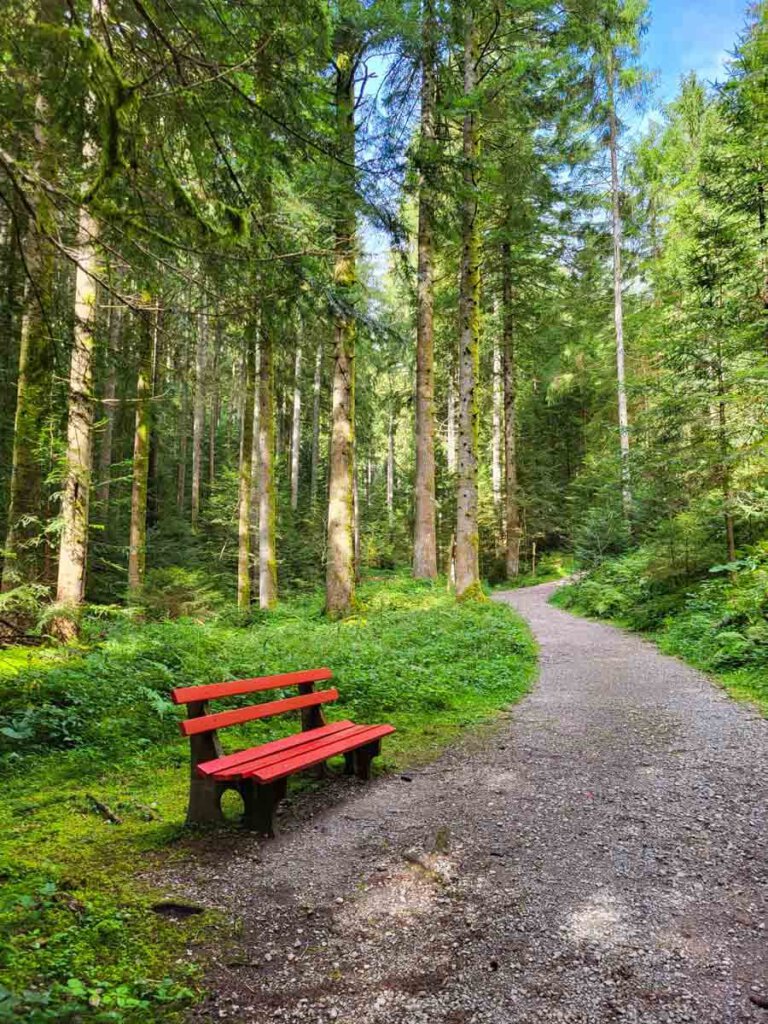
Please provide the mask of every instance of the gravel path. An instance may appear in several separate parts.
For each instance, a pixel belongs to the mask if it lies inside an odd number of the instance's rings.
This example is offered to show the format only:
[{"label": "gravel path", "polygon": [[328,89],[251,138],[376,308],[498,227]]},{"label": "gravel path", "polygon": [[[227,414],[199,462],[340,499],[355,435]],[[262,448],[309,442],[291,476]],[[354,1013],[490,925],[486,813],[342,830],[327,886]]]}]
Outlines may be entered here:
[{"label": "gravel path", "polygon": [[342,1024],[527,1024],[531,1022],[762,1022],[768,1024],[768,724],[750,708],[734,703],[698,673],[635,637],[547,606],[553,584],[499,595],[528,619],[541,647],[541,677],[536,689],[495,728],[470,738],[409,779],[393,777],[367,785],[333,781],[333,805],[305,821],[295,820],[278,840],[266,844],[242,835],[210,849],[191,884],[180,885],[168,870],[168,891],[220,908],[237,923],[230,943],[211,964],[208,982],[212,994],[191,1020],[338,1022]]}]

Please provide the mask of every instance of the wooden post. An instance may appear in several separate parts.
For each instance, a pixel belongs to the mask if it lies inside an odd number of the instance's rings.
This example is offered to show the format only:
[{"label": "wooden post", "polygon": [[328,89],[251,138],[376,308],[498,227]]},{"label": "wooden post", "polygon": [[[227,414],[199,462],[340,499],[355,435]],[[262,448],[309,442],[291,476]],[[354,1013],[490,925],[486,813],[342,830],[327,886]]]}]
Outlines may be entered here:
[{"label": "wooden post", "polygon": [[[200,777],[196,770],[198,764],[221,757],[222,751],[216,731],[190,735],[190,787],[188,808],[186,820],[187,824],[199,824],[223,821],[220,802],[223,789],[220,783],[214,779]],[[208,702],[194,702],[188,704],[188,719],[197,718],[206,714]]]}]

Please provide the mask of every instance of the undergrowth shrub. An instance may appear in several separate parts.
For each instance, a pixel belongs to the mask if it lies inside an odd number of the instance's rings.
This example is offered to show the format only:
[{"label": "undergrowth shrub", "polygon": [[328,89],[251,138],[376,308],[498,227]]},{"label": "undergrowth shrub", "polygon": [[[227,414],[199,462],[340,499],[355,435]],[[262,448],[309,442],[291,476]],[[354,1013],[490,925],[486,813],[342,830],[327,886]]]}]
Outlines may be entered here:
[{"label": "undergrowth shrub", "polygon": [[201,569],[187,569],[179,566],[148,570],[140,598],[140,602],[148,618],[155,620],[176,619],[183,617],[208,617],[223,607],[225,598],[219,587],[219,580]]},{"label": "undergrowth shrub", "polygon": [[17,642],[29,634],[36,634],[46,608],[50,592],[48,587],[40,584],[30,583],[15,586],[0,595],[0,644]]},{"label": "undergrowth shrub", "polygon": [[[63,650],[57,663],[36,663],[0,681],[0,752],[7,768],[35,751],[79,747],[99,758],[117,750],[135,753],[176,737],[179,711],[169,699],[173,687],[329,665],[342,699],[329,710],[329,716],[376,720],[382,716],[421,717],[441,713],[451,718],[472,717],[523,692],[536,657],[527,629],[504,608],[486,601],[460,608],[442,585],[417,582],[400,573],[380,573],[358,589],[358,612],[349,619],[331,623],[323,614],[322,595],[317,593],[283,603],[272,613],[258,613],[238,621],[227,611],[205,622],[186,617],[141,623],[124,614],[90,619],[85,635],[100,639],[91,650]],[[277,720],[243,728],[243,738],[261,741],[287,725]]]},{"label": "undergrowth shrub", "polygon": [[553,597],[553,603],[590,616],[612,619],[633,629],[652,632],[665,652],[678,655],[704,670],[722,674],[739,673],[738,691],[760,700],[768,700],[768,540],[748,548],[738,560],[701,569],[702,551],[688,551],[688,564],[697,570],[688,577],[664,559],[662,545],[669,542],[669,536],[616,559],[607,561],[577,582],[560,589]]}]

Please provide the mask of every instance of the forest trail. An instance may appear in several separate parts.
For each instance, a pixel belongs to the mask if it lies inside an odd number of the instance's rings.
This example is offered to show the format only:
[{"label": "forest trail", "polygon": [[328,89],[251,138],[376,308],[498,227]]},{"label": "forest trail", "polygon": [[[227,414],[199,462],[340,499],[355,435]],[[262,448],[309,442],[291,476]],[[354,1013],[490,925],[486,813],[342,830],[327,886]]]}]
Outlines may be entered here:
[{"label": "forest trail", "polygon": [[496,595],[527,617],[541,646],[541,677],[533,693],[511,711],[499,728],[480,731],[407,780],[393,776],[368,786],[334,782],[335,805],[266,844],[240,836],[209,852],[191,889],[166,872],[168,890],[203,900],[242,921],[242,930],[209,968],[209,999],[192,1013],[192,1020],[339,1022],[344,1024],[526,1024],[530,1022],[732,1022],[768,1021],[768,770],[768,724],[750,708],[733,702],[696,672],[638,638],[547,606],[550,585]]}]

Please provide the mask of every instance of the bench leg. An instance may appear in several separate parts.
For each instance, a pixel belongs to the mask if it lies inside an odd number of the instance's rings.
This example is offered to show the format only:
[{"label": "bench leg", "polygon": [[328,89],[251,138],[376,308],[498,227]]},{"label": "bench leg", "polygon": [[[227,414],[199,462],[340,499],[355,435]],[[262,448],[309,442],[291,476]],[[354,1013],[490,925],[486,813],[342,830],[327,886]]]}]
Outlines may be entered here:
[{"label": "bench leg", "polygon": [[274,826],[273,822],[275,810],[280,801],[285,797],[287,788],[287,779],[281,779],[272,783],[263,785],[247,780],[241,784],[240,790],[244,803],[243,825],[251,830],[270,837],[274,836]]},{"label": "bench leg", "polygon": [[224,819],[220,804],[223,788],[216,780],[209,778],[201,778],[193,773],[190,780],[190,789],[188,807],[186,820],[187,824],[207,824],[220,822]]},{"label": "bench leg", "polygon": [[354,774],[355,767],[354,752],[349,751],[344,754],[345,763],[344,774],[350,776]]},{"label": "bench leg", "polygon": [[374,757],[380,753],[380,740],[377,740],[372,743],[368,744],[353,751],[354,765],[354,772],[357,778],[364,780],[370,779],[371,769],[371,763]]},{"label": "bench leg", "polygon": [[[223,818],[220,803],[225,787],[215,780],[198,776],[196,768],[200,763],[220,757],[222,753],[216,730],[209,733],[193,734],[190,738],[190,788],[186,824],[207,824],[221,822]],[[205,713],[207,706],[205,702],[196,702],[188,704],[188,714],[190,718],[196,718]]]}]

